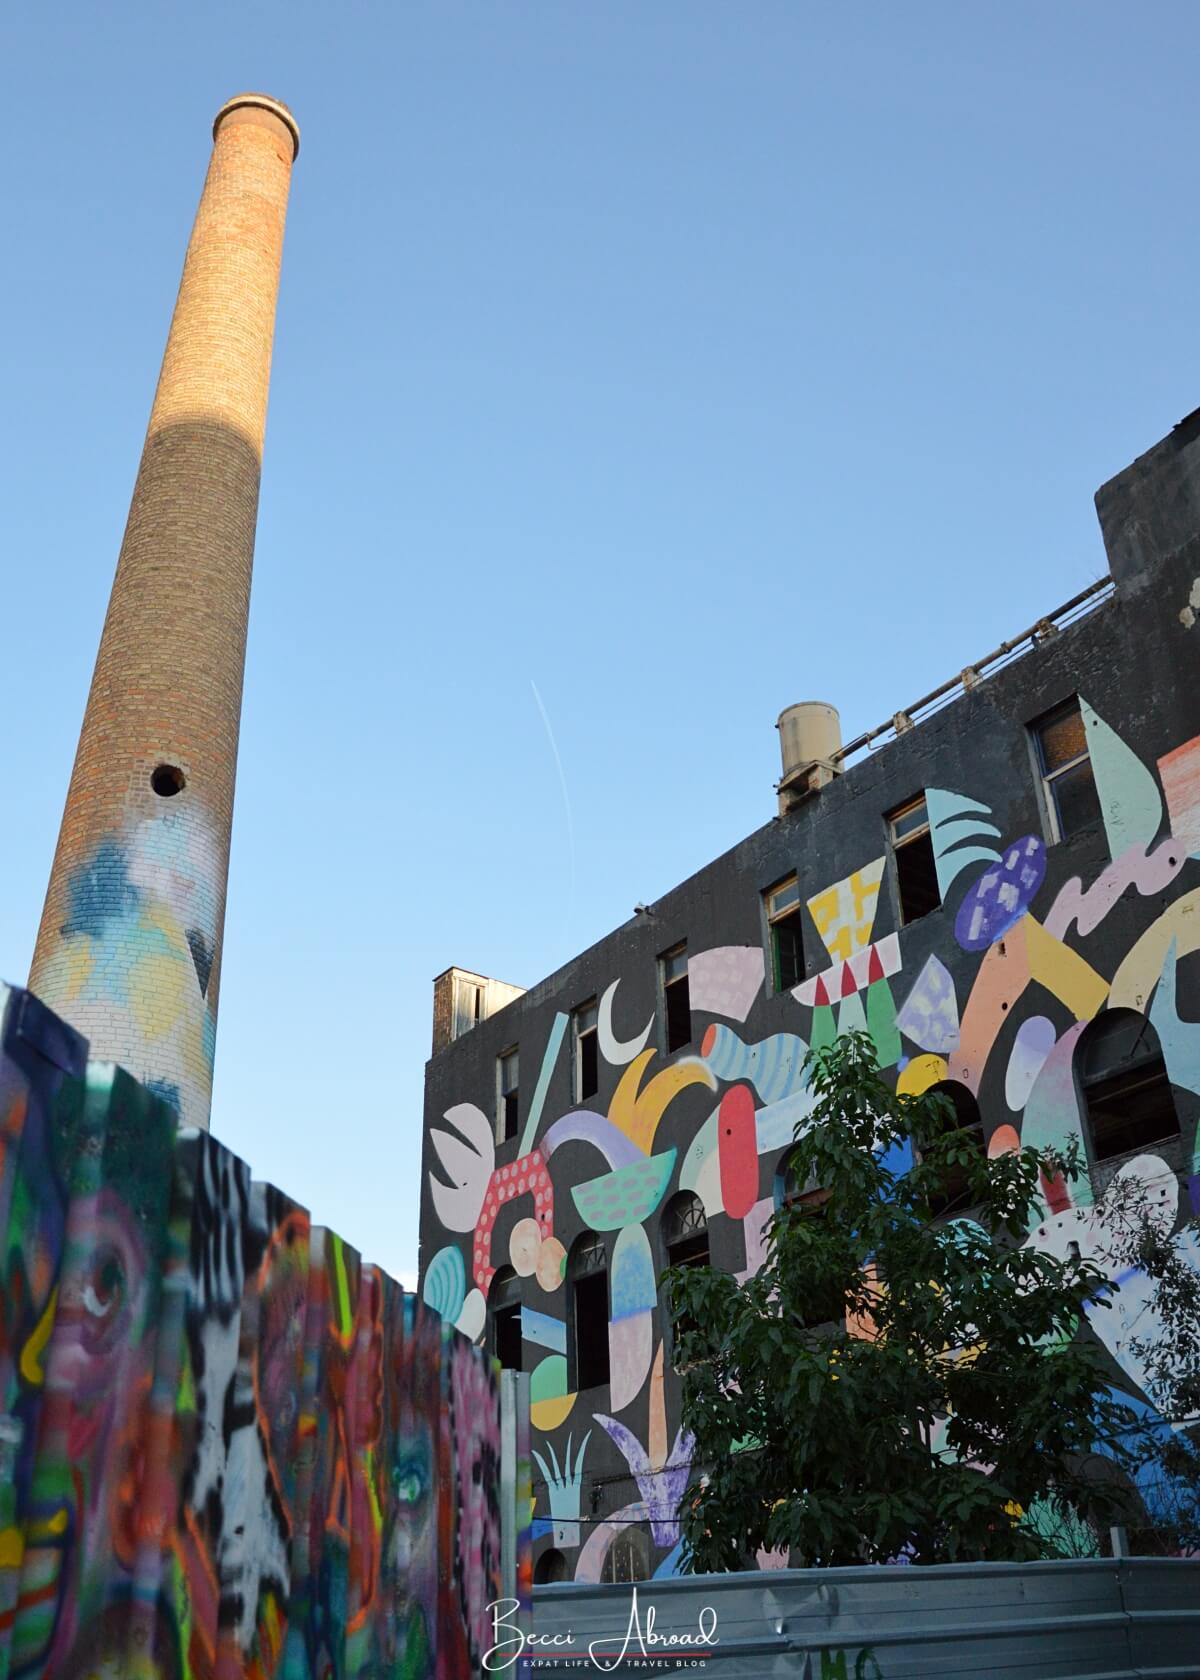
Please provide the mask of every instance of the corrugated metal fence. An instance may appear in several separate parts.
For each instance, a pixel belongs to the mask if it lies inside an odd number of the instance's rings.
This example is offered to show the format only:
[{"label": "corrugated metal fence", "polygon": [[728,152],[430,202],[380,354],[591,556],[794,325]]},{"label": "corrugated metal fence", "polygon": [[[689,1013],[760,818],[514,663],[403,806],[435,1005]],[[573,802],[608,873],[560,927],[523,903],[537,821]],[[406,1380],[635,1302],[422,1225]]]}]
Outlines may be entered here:
[{"label": "corrugated metal fence", "polygon": [[[599,1672],[701,1672],[720,1680],[942,1680],[962,1676],[986,1676],[990,1680],[1123,1680],[1127,1677],[1200,1677],[1200,1559],[1086,1559],[1021,1566],[998,1564],[798,1570],[641,1582],[634,1607],[633,1588],[563,1584],[534,1590],[534,1638],[526,1653],[537,1680]],[[540,1642],[569,1635],[572,1641],[555,1649]],[[670,1645],[673,1636],[693,1643]]]}]

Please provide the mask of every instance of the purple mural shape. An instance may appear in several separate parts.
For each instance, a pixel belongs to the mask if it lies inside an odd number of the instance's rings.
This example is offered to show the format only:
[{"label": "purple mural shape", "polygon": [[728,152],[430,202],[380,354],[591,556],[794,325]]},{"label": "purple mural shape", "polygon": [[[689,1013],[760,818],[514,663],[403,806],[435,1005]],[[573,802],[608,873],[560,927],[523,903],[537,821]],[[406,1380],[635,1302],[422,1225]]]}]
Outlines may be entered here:
[{"label": "purple mural shape", "polygon": [[596,1412],[595,1420],[604,1428],[626,1459],[650,1516],[651,1533],[656,1546],[673,1547],[680,1537],[679,1508],[689,1478],[694,1442],[691,1433],[681,1429],[676,1435],[673,1447],[665,1465],[654,1468],[646,1450],[628,1428],[616,1419]]},{"label": "purple mural shape", "polygon": [[967,893],[960,906],[955,920],[955,938],[964,950],[975,952],[984,950],[1002,938],[1025,914],[1040,888],[1046,872],[1046,847],[1040,838],[1028,834],[1009,845],[996,865],[988,868]]}]

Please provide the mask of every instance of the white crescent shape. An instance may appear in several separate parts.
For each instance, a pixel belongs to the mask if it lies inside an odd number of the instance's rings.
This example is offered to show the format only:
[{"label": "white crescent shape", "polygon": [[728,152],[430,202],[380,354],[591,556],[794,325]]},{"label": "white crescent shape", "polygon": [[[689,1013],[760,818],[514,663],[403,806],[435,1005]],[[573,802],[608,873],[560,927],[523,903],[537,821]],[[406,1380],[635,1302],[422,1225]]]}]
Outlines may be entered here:
[{"label": "white crescent shape", "polygon": [[600,1052],[610,1065],[623,1066],[633,1061],[645,1046],[653,1027],[655,1018],[653,1013],[640,1035],[633,1039],[623,1042],[617,1040],[613,1033],[611,1019],[612,1001],[620,981],[614,980],[605,990],[600,1000],[598,1011],[598,1035]]}]

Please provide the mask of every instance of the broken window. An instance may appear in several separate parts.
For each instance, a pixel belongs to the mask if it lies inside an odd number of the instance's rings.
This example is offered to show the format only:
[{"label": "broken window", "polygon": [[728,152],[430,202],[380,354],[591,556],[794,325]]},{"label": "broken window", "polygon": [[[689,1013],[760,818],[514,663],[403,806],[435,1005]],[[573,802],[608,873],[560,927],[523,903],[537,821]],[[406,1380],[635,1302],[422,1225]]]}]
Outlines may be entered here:
[{"label": "broken window", "polygon": [[887,820],[894,864],[901,925],[906,925],[919,919],[941,905],[932,840],[924,795],[891,812]]},{"label": "broken window", "polygon": [[518,1048],[513,1047],[497,1057],[497,1099],[496,1132],[497,1142],[505,1142],[518,1136],[519,1100],[518,1094],[519,1068]]},{"label": "broken window", "polygon": [[[971,1148],[981,1155],[986,1155],[983,1121],[977,1099],[969,1087],[957,1081],[943,1081],[929,1088],[948,1099],[953,1106],[953,1115],[946,1118],[942,1135],[961,1132]],[[930,1198],[930,1210],[935,1217],[943,1213],[964,1211],[970,1192],[969,1168],[964,1164],[954,1164],[945,1171],[942,1194]]]},{"label": "broken window", "polygon": [[776,993],[788,991],[804,979],[804,962],[802,938],[802,909],[798,879],[795,874],[766,891],[763,896],[769,939],[773,988]]},{"label": "broken window", "polygon": [[581,1234],[572,1246],[568,1259],[567,1275],[569,1284],[574,1378],[571,1386],[575,1391],[604,1386],[609,1383],[609,1353],[608,1330],[609,1315],[607,1258],[603,1237],[589,1231]]},{"label": "broken window", "polygon": [[668,1054],[685,1046],[691,1041],[692,1032],[686,943],[681,943],[660,957],[660,981],[665,1019],[666,1049]]},{"label": "broken window", "polygon": [[521,1370],[522,1364],[521,1288],[519,1279],[512,1267],[501,1267],[494,1274],[488,1296],[488,1313],[490,1324],[492,1353],[504,1369]]},{"label": "broken window", "polygon": [[1055,840],[1063,841],[1100,819],[1101,813],[1078,696],[1074,697],[1037,720],[1032,726],[1042,777],[1045,800]]},{"label": "broken window", "polygon": [[1093,1161],[1103,1161],[1163,1142],[1180,1134],[1179,1120],[1158,1036],[1148,1018],[1130,1009],[1111,1009],[1098,1015],[1081,1036],[1075,1051],[1075,1063],[1085,1107]]},{"label": "broken window", "polygon": [[597,1005],[594,999],[576,1009],[573,1016],[574,1032],[574,1056],[576,1100],[584,1101],[595,1095],[598,1089],[598,1039],[597,1030],[598,1016]]}]

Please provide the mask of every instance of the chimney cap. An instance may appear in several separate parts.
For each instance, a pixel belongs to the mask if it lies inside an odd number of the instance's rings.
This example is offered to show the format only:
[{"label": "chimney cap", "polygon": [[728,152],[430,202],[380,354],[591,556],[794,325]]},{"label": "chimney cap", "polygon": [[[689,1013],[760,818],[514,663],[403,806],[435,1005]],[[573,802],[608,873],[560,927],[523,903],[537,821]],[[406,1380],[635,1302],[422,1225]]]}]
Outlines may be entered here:
[{"label": "chimney cap", "polygon": [[258,109],[267,112],[286,127],[291,135],[293,143],[293,161],[298,156],[300,145],[300,132],[298,124],[289,107],[283,102],[261,93],[248,92],[236,95],[224,103],[214,118],[213,135],[215,140],[221,125],[234,111],[246,108]]}]

